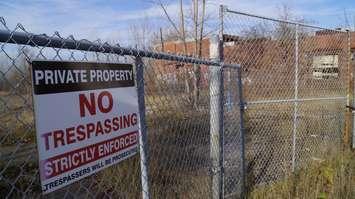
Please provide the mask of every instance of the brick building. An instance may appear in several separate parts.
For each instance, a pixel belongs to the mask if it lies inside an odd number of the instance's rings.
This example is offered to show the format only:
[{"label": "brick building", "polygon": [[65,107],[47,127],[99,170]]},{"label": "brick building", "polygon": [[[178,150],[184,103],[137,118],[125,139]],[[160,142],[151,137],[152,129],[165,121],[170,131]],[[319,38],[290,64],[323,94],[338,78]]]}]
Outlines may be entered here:
[{"label": "brick building", "polygon": [[[290,97],[294,94],[290,88],[294,86],[296,55],[295,37],[291,36],[277,39],[268,37],[262,38],[249,38],[236,36],[224,35],[224,58],[225,62],[240,64],[244,70],[245,89],[249,90],[249,94],[254,95],[253,90],[258,91],[260,87],[272,88],[272,90],[266,92],[265,96],[275,96],[275,91],[281,97]],[[298,51],[298,75],[300,90],[300,95],[306,96],[313,90],[312,96],[317,95],[314,91],[322,83],[324,90],[343,87],[348,73],[348,34],[332,31],[319,31],[312,35],[305,32],[299,34]],[[186,65],[164,61],[160,61],[154,65],[160,72],[162,78],[168,81],[177,81],[182,74],[187,75],[191,79],[193,75],[192,65],[184,64]],[[187,41],[186,53],[183,42],[179,41],[164,42],[164,51],[173,53],[195,55],[195,41]],[[202,42],[202,58],[209,58],[209,39],[205,38]],[[201,66],[201,85],[207,85],[208,73],[208,67]],[[355,33],[351,33],[351,52],[355,52]],[[162,49],[162,46],[157,46],[158,51]],[[321,96],[322,91],[319,87],[318,91]],[[280,92],[279,89],[284,89],[286,92]]]},{"label": "brick building", "polygon": [[[225,56],[225,60],[241,64],[245,72],[245,77],[248,77],[249,83],[245,85],[249,95],[256,96],[257,94],[252,92],[264,92],[262,96],[277,96],[281,98],[291,98],[294,94],[293,88],[295,83],[296,49],[294,36],[277,39],[266,38],[248,39],[239,38],[234,36],[226,39],[224,51]],[[340,88],[345,88],[348,66],[348,40],[347,33],[329,32],[317,32],[313,35],[302,33],[299,34],[298,50],[297,60],[298,66],[298,75],[299,93],[300,97],[315,96],[321,96],[326,90]],[[355,49],[355,45],[351,45],[352,49]],[[355,38],[355,34],[351,35]]]}]

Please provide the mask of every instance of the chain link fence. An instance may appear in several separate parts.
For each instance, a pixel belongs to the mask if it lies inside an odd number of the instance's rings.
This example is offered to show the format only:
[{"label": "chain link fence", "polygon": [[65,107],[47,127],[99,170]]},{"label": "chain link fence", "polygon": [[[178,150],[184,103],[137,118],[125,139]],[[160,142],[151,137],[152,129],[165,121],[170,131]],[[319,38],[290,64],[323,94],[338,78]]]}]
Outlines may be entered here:
[{"label": "chain link fence", "polygon": [[[341,151],[343,134],[345,127],[345,108],[347,104],[348,91],[350,51],[349,34],[345,32],[326,29],[283,20],[279,20],[235,11],[222,7],[222,31],[224,46],[224,61],[240,64],[243,71],[242,78],[243,82],[244,100],[247,106],[245,113],[246,158],[245,167],[247,190],[252,190],[254,186],[270,183],[289,175],[292,171],[305,166],[312,161],[321,161],[326,157]],[[239,173],[232,172],[235,165],[226,165],[225,190],[227,195],[233,196],[233,185],[235,188],[235,179],[239,179]]]},{"label": "chain link fence", "polygon": [[[63,38],[58,32],[50,36],[32,34],[19,24],[14,30],[9,29],[4,19],[1,19],[0,28],[1,49],[0,54],[1,93],[0,98],[1,107],[0,138],[1,155],[0,162],[0,196],[7,198],[27,197],[36,198],[44,197],[57,198],[73,198],[77,197],[100,198],[154,198],[183,197],[190,198],[207,197],[211,195],[220,196],[222,169],[222,136],[223,108],[222,91],[223,79],[221,67],[231,67],[238,71],[238,66],[223,64],[219,62],[218,56],[205,59],[159,52],[154,49],[144,50],[122,47],[98,41],[77,40],[73,37]],[[40,60],[121,63],[131,63],[136,65],[136,80],[141,121],[140,154],[64,188],[44,196],[42,195],[38,168],[38,158],[36,146],[36,136],[34,123],[30,67],[30,62],[35,59]],[[218,39],[211,48],[213,52],[218,53]],[[59,107],[61,102],[55,102]]]},{"label": "chain link fence", "polygon": [[[343,133],[345,128],[345,108],[348,99],[349,47],[349,37],[348,33],[279,20],[271,19],[233,11],[223,8],[221,12],[221,33],[219,38],[212,37],[203,41],[203,56],[211,59],[204,59],[183,55],[164,53],[156,49],[143,49],[127,48],[99,41],[77,40],[73,37],[63,38],[58,32],[50,36],[32,34],[19,24],[12,30],[1,17],[0,27],[0,196],[7,198],[28,197],[73,198],[77,197],[98,198],[211,198],[234,198],[242,197],[255,186],[271,183],[290,174],[294,170],[304,167],[311,161],[321,161],[325,156],[341,150]],[[32,59],[47,60],[122,63],[131,63],[135,65],[136,81],[141,115],[140,154],[48,195],[41,195],[33,111],[30,65]]]},{"label": "chain link fence", "polygon": [[[41,197],[41,188],[38,167],[38,154],[36,144],[36,136],[34,123],[30,67],[29,61],[33,59],[64,61],[62,60],[77,61],[114,62],[130,62],[129,57],[124,57],[119,54],[109,53],[100,53],[105,50],[103,48],[96,52],[83,51],[74,49],[70,50],[51,47],[53,41],[61,41],[56,45],[64,47],[66,41],[70,41],[76,44],[75,38],[63,38],[57,33],[51,36],[30,34],[21,25],[17,25],[14,30],[10,30],[3,19],[1,19],[2,38],[7,41],[1,43],[1,50],[0,55],[1,65],[0,69],[1,93],[0,99],[1,103],[0,146],[1,146],[0,171],[0,177],[1,181],[0,188],[1,197],[6,198],[27,198],[25,197],[37,198]],[[91,198],[112,196],[119,198],[136,197],[141,195],[137,188],[140,187],[139,157],[135,156],[129,160],[98,173],[65,188],[43,197],[60,198],[87,197]],[[104,46],[98,42],[87,42],[89,46]],[[42,43],[37,38],[44,39]],[[18,40],[21,37],[24,41]]]}]

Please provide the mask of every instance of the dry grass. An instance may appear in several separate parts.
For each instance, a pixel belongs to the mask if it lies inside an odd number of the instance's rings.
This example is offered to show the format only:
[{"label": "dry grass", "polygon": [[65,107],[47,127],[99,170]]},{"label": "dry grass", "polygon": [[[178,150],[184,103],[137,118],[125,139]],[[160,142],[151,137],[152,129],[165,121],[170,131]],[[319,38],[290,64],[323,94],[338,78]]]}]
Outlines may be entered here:
[{"label": "dry grass", "polygon": [[[209,119],[208,94],[205,90],[200,93],[204,99],[200,111],[193,110],[189,96],[181,94],[162,96],[150,96],[146,98],[148,104],[147,108],[149,140],[150,168],[150,190],[153,198],[206,198],[211,195],[210,185],[211,181],[208,170],[209,166]],[[254,165],[249,168],[248,173],[252,174],[254,178],[258,177],[259,181],[253,179],[250,188],[250,198],[307,198],[306,196],[313,198],[345,198],[354,194],[349,187],[345,178],[346,172],[354,177],[354,171],[347,168],[355,165],[354,161],[345,162],[349,159],[345,154],[342,158],[344,169],[338,172],[339,160],[335,158],[319,163],[313,162],[312,166],[297,172],[297,175],[290,176],[284,181],[262,187],[258,184],[267,181],[273,174],[290,172],[290,145],[291,141],[293,104],[260,105],[248,108],[246,116],[247,124],[247,146],[249,162],[254,161]],[[89,197],[94,193],[95,197],[103,197],[109,195],[118,198],[141,198],[139,154],[133,157],[70,186],[54,193],[55,196],[70,193],[77,196]],[[297,143],[300,149],[298,155],[304,157],[308,158],[325,152],[321,150],[316,150],[318,147],[331,144],[331,140],[323,139],[321,144],[313,135],[321,137],[342,132],[342,104],[324,103],[313,102],[298,106],[301,114],[299,116],[300,126],[298,130],[301,136]],[[13,112],[1,113],[0,121],[5,128],[0,129],[1,147],[17,146],[13,143],[28,141],[27,135],[31,135],[30,142],[34,141],[34,129],[29,130],[25,124],[33,124],[32,112],[26,107],[21,106],[23,100],[12,96],[13,100],[8,104]],[[37,162],[29,161],[19,165],[13,164],[7,167],[4,173],[9,182],[16,180],[19,172],[23,176],[28,176],[30,180],[18,181],[13,185],[19,190],[14,196],[22,196],[20,191],[31,190],[27,193],[31,196],[40,194],[37,167]],[[8,183],[4,183],[1,188],[1,194],[7,193],[12,187]],[[228,127],[235,140],[237,135],[232,134],[238,129],[238,122]],[[260,172],[264,168],[265,162],[270,162],[265,171],[266,175]],[[231,116],[238,117],[238,109]],[[305,148],[310,148],[312,152],[307,152]],[[336,177],[328,178],[329,173]],[[333,179],[332,183],[327,183],[329,179]]]},{"label": "dry grass", "polygon": [[32,107],[32,99],[31,95],[24,94],[22,95],[13,95],[7,92],[1,92],[0,95],[0,142],[1,146],[9,146],[13,145],[17,143],[35,143],[34,121]]},{"label": "dry grass", "polygon": [[[172,110],[164,113],[156,113],[148,115],[148,124],[150,153],[149,171],[150,177],[151,193],[154,198],[165,198],[170,196],[179,197],[183,194],[185,198],[196,198],[197,196],[208,195],[209,191],[209,177],[206,170],[208,153],[208,133],[209,131],[207,113],[205,112],[192,114],[192,110]],[[118,164],[51,194],[49,196],[64,196],[67,194],[85,197],[103,197],[109,195],[116,198],[137,198],[141,197],[141,187],[139,154]],[[0,171],[3,171],[1,175],[7,179],[0,184],[0,196],[5,196],[11,192],[11,197],[38,196],[40,193],[37,158],[18,158],[19,152],[14,152],[13,159],[8,165],[6,161],[0,161]],[[2,135],[12,136],[15,142],[5,142],[0,146],[11,151],[11,147],[16,148],[19,144],[15,141],[24,136],[23,132],[29,131],[26,129],[21,129],[22,125],[14,121],[18,120],[13,113],[3,117],[7,124],[16,127],[17,131],[4,131]],[[18,175],[28,177],[23,180],[19,180]],[[21,145],[20,149],[24,147],[25,145]]]},{"label": "dry grass", "polygon": [[290,174],[286,179],[272,184],[257,187],[250,193],[249,198],[253,198],[257,199],[262,198],[304,198],[315,198],[319,199],[334,198],[344,198],[348,199],[355,198],[355,152],[348,152],[337,154],[322,161],[314,161],[308,166],[295,172],[294,174]]}]

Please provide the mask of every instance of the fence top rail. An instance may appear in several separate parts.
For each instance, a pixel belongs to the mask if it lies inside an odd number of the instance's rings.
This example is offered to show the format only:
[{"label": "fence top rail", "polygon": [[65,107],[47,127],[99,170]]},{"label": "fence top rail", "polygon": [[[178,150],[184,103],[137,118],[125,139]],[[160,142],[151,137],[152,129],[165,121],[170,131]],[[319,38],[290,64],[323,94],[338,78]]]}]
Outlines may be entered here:
[{"label": "fence top rail", "polygon": [[257,18],[268,20],[276,22],[292,24],[292,25],[296,25],[310,28],[314,28],[322,30],[339,32],[344,33],[344,32],[348,32],[348,30],[340,30],[327,28],[313,25],[297,22],[293,21],[278,19],[273,18],[259,15],[249,13],[245,12],[237,11],[228,9],[228,7],[223,5],[224,9],[225,13],[226,12],[243,15],[246,16]]},{"label": "fence top rail", "polygon": [[0,43],[8,43],[25,45],[47,47],[66,49],[79,50],[85,51],[105,53],[109,53],[121,55],[136,56],[165,60],[181,62],[196,64],[200,64],[214,66],[218,66],[236,68],[240,65],[227,64],[220,62],[206,59],[198,58],[190,56],[159,52],[154,52],[156,51],[138,49],[134,48],[122,47],[118,45],[111,45],[107,43],[95,43],[85,39],[81,40],[76,40],[72,37],[66,38],[54,37],[48,36],[44,34],[33,34],[33,33],[4,30],[0,30]]}]

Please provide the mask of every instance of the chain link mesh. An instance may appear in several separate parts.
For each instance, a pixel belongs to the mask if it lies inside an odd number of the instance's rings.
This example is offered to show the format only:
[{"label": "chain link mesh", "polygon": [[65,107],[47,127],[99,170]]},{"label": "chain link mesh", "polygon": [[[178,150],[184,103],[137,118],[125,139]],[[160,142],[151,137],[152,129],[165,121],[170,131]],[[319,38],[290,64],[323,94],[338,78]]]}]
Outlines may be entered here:
[{"label": "chain link mesh", "polygon": [[[151,198],[184,197],[188,198],[209,197],[212,191],[211,184],[212,169],[210,155],[211,151],[217,151],[220,146],[211,149],[210,138],[211,107],[220,106],[210,102],[210,92],[218,94],[218,91],[210,90],[210,67],[219,67],[220,63],[215,61],[187,56],[159,52],[159,49],[142,50],[104,43],[99,40],[93,42],[85,40],[77,40],[73,37],[63,38],[58,32],[50,36],[32,34],[19,24],[11,31],[2,18],[0,26],[0,37],[6,38],[1,44],[0,58],[1,62],[0,72],[1,76],[0,101],[1,105],[0,140],[1,153],[0,164],[0,195],[6,198],[21,197],[28,197],[35,198],[42,197],[38,167],[38,158],[35,140],[36,136],[34,123],[30,67],[30,60],[86,61],[90,62],[129,63],[134,63],[136,57],[142,58],[144,70],[144,80],[138,80],[137,84],[144,84],[145,111],[148,136],[148,159],[147,163],[148,173],[143,179],[149,184],[149,190]],[[142,198],[140,162],[140,155],[131,158],[45,196],[52,198],[73,198],[77,197],[94,198]]]},{"label": "chain link mesh", "polygon": [[[150,159],[149,164],[150,189],[152,198],[166,198],[177,196],[186,198],[207,197],[211,194],[210,181],[209,146],[210,121],[209,112],[210,108],[209,97],[209,74],[207,66],[200,66],[201,72],[201,77],[198,101],[194,103],[192,75],[193,77],[193,67],[186,64],[177,70],[179,64],[163,61],[159,64],[152,60],[145,69],[147,121],[148,129],[148,139]],[[155,67],[159,65],[163,67]]]},{"label": "chain link mesh", "polygon": [[240,97],[238,79],[238,69],[232,68],[225,68],[224,71],[224,125],[224,168],[224,195],[226,198],[230,197],[234,198],[239,196],[242,191],[242,186],[243,173],[242,165],[243,161],[242,146],[243,148],[241,129],[240,122],[241,124],[240,109]]},{"label": "chain link mesh", "polygon": [[[1,120],[0,125],[0,144],[1,148],[0,163],[0,193],[1,197],[12,198],[24,198],[28,197],[35,198],[41,197],[41,190],[38,167],[38,156],[36,144],[36,136],[34,123],[32,93],[29,61],[34,59],[49,60],[57,60],[107,62],[130,62],[130,58],[111,53],[92,52],[77,50],[66,50],[37,45],[31,38],[34,37],[29,33],[19,24],[14,30],[10,30],[7,26],[4,20],[0,24],[0,28],[12,33],[22,33],[27,34],[28,41],[28,45],[17,44],[10,35],[7,42],[1,43],[0,60],[1,60],[0,75],[0,80],[1,84],[0,93],[1,108],[0,115]],[[128,161],[125,161],[64,188],[49,194],[45,197],[64,198],[82,197],[89,198],[105,197],[126,198],[136,198],[142,196],[139,190],[140,184],[139,157],[135,156]],[[48,42],[54,39],[63,39],[57,32],[51,36],[47,36]],[[102,45],[99,40],[92,43]],[[68,40],[75,40],[69,36]]]},{"label": "chain link mesh", "polygon": [[[347,33],[333,31],[247,15],[231,11],[223,10],[223,56],[226,64],[213,60],[180,55],[179,45],[172,45],[175,49],[174,54],[159,52],[159,49],[142,49],[127,48],[98,41],[77,40],[73,37],[63,38],[58,32],[50,36],[32,34],[19,24],[13,29],[9,28],[4,19],[0,18],[0,37],[8,36],[0,45],[0,195],[6,198],[31,197],[72,198],[76,197],[95,198],[142,198],[140,159],[138,155],[59,190],[45,196],[41,195],[33,111],[32,93],[29,61],[35,59],[45,60],[134,63],[136,57],[143,58],[144,72],[144,82],[136,82],[145,86],[145,111],[148,136],[148,173],[145,180],[149,183],[149,190],[151,198],[208,198],[216,192],[213,179],[220,174],[223,179],[223,197],[234,198],[258,185],[270,183],[288,175],[292,170],[306,166],[309,161],[321,161],[325,155],[336,152],[341,149],[342,135],[344,131],[345,109],[347,94],[347,85],[349,38]],[[222,93],[217,87],[213,87],[211,67],[219,66],[224,65],[221,75]],[[211,133],[217,118],[222,120],[223,132],[218,131],[218,144]],[[211,41],[203,40],[203,58],[209,57]],[[231,68],[233,62],[242,66],[242,77],[237,68]],[[221,95],[221,105],[212,100],[216,95]],[[245,102],[246,106],[244,118],[240,116]],[[237,81],[241,77],[243,89]],[[247,182],[243,191],[243,177]],[[244,102],[240,98],[242,89]],[[221,110],[217,111],[213,109],[220,106]]]},{"label": "chain link mesh", "polygon": [[[347,95],[348,68],[349,54],[348,33],[339,31],[330,30],[279,20],[256,16],[224,9],[223,16],[223,28],[224,56],[225,62],[231,62],[240,64],[243,70],[243,91],[247,107],[244,119],[245,123],[246,170],[247,189],[251,190],[255,186],[270,183],[288,175],[295,169],[304,167],[311,161],[322,161],[327,155],[341,151],[341,142],[345,121],[345,110]],[[230,192],[235,180],[234,173],[225,175],[226,192]]]}]

